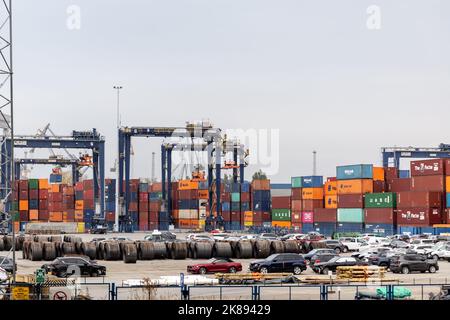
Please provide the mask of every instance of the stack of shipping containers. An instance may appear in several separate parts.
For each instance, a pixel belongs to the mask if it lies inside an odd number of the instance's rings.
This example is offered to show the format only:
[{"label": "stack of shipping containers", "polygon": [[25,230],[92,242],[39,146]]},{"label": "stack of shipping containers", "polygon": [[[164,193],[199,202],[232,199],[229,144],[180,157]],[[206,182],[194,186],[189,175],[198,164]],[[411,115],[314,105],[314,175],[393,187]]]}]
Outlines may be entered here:
[{"label": "stack of shipping containers", "polygon": [[302,209],[301,222],[302,220],[302,232],[306,233],[314,231],[314,210],[324,208],[324,199],[323,176],[305,176],[301,178],[301,183],[302,191],[301,195],[302,203],[301,205]]},{"label": "stack of shipping containers", "polygon": [[144,231],[148,230],[149,226],[149,184],[145,182],[140,182],[139,184],[138,207],[139,216],[138,225],[138,230],[140,231]]},{"label": "stack of shipping containers", "polygon": [[291,228],[291,184],[270,184],[271,202],[271,212],[272,226],[279,228]]},{"label": "stack of shipping containers", "polygon": [[337,183],[336,178],[328,178],[324,185],[324,208],[314,208],[314,227],[315,231],[316,231],[329,236],[336,232],[337,214]]},{"label": "stack of shipping containers", "polygon": [[258,227],[264,226],[265,227],[271,227],[271,217],[270,213],[271,209],[271,205],[270,180],[266,179],[262,180],[258,179],[252,181],[251,186],[252,195],[251,200],[253,212],[253,226]]},{"label": "stack of shipping containers", "polygon": [[250,200],[251,200],[251,195],[250,191],[251,187],[249,182],[248,181],[244,181],[241,185],[241,193],[240,197],[241,203],[241,225],[245,227],[252,227],[253,225],[253,212],[252,212]]},{"label": "stack of shipping containers", "polygon": [[301,232],[302,228],[302,194],[301,181],[301,177],[292,177],[291,180],[291,225],[292,229],[296,232]]},{"label": "stack of shipping containers", "polygon": [[113,230],[114,225],[115,223],[116,201],[116,180],[114,179],[105,179],[105,218],[107,226],[109,230]]},{"label": "stack of shipping containers", "polygon": [[174,198],[173,196],[172,216],[174,220],[174,224],[176,228],[185,229],[197,229],[198,227],[199,212],[198,187],[198,182],[194,181],[186,180],[180,180],[178,184],[173,192]]},{"label": "stack of shipping containers", "polygon": [[75,222],[75,190],[73,186],[63,186],[62,190],[62,194],[63,198],[62,205],[63,212],[62,217],[62,221],[65,222]]},{"label": "stack of shipping containers", "polygon": [[94,198],[95,194],[94,189],[94,181],[92,180],[85,180],[82,182],[83,186],[83,220],[85,224],[85,228],[90,229],[92,228],[94,220],[95,210],[95,205]]},{"label": "stack of shipping containers", "polygon": [[423,232],[432,232],[432,225],[442,223],[442,215],[445,199],[445,188],[446,160],[440,159],[431,159],[433,160],[411,161],[411,176],[410,191],[397,192],[397,221],[400,232],[410,232],[414,233]]},{"label": "stack of shipping containers", "polygon": [[364,213],[363,209],[364,205],[364,194],[373,192],[373,165],[367,165],[362,164],[358,165],[338,166],[336,178],[337,178],[337,232],[364,232]]},{"label": "stack of shipping containers", "polygon": [[[151,183],[149,191],[149,211],[148,230],[159,230],[159,212],[161,212],[162,206],[162,183]],[[166,230],[165,228],[161,230]],[[167,228],[168,230],[168,225]]]}]

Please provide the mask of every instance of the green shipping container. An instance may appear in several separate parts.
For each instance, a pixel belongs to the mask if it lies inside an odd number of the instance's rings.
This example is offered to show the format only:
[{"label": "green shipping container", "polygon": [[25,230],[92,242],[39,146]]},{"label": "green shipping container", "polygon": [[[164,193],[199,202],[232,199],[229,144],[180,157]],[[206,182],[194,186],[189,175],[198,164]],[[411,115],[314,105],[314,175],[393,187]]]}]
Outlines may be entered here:
[{"label": "green shipping container", "polygon": [[288,209],[272,209],[272,221],[291,221],[291,211]]},{"label": "green shipping container", "polygon": [[19,205],[18,201],[13,201],[11,204],[11,210],[16,211],[20,210],[19,209]]},{"label": "green shipping container", "polygon": [[240,202],[240,193],[231,193],[231,201],[234,202]]},{"label": "green shipping container", "polygon": [[369,194],[365,194],[365,207],[368,208],[395,208],[396,206],[396,193],[367,193]]},{"label": "green shipping container", "polygon": [[291,180],[291,184],[292,188],[301,188],[302,186],[302,178],[300,177],[292,177]]},{"label": "green shipping container", "polygon": [[37,179],[29,179],[28,182],[28,186],[30,190],[35,190],[39,189],[39,180]]},{"label": "green shipping container", "polygon": [[341,208],[337,210],[337,221],[343,223],[363,223],[364,221],[364,209],[354,208],[349,209],[345,208]]}]

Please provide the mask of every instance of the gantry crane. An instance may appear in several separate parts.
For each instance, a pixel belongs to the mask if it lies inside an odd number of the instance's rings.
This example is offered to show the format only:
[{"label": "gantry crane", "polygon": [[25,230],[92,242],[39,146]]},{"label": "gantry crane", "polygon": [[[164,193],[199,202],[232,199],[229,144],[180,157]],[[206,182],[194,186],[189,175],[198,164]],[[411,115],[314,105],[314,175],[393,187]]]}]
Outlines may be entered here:
[{"label": "gantry crane", "polygon": [[382,155],[383,167],[388,167],[390,163],[393,163],[393,167],[400,168],[400,160],[403,158],[419,158],[423,159],[442,158],[450,158],[450,145],[441,143],[437,148],[410,147],[384,147],[381,149]]}]

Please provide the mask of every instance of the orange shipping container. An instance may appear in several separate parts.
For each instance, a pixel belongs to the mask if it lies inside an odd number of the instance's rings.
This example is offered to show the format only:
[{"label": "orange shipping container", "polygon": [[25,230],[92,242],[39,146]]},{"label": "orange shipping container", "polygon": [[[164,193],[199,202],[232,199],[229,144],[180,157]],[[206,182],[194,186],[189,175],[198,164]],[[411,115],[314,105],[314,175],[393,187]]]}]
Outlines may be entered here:
[{"label": "orange shipping container", "polygon": [[29,206],[28,204],[28,200],[20,200],[19,203],[19,210],[22,211],[28,211]]},{"label": "orange shipping container", "polygon": [[39,179],[39,189],[48,189],[49,187],[48,179]]},{"label": "orange shipping container", "polygon": [[29,220],[34,221],[34,220],[38,220],[39,219],[38,215],[39,211],[37,210],[30,210],[29,213]]},{"label": "orange shipping container", "polygon": [[185,180],[180,180],[178,183],[178,190],[197,190],[198,188],[198,183],[197,181]]},{"label": "orange shipping container", "polygon": [[291,228],[291,221],[272,221],[272,226],[274,227]]},{"label": "orange shipping container", "polygon": [[244,222],[248,222],[253,221],[253,212],[251,211],[245,211],[244,214]]},{"label": "orange shipping container", "polygon": [[372,193],[373,191],[373,180],[371,179],[358,179],[356,180],[339,180],[338,183],[338,194],[359,194]]},{"label": "orange shipping container", "polygon": [[253,180],[251,184],[252,189],[257,190],[270,190],[270,180],[266,179],[265,180],[261,180],[257,179],[259,180]]},{"label": "orange shipping container", "polygon": [[384,181],[385,179],[385,175],[384,168],[382,167],[373,167],[373,180],[376,181]]},{"label": "orange shipping container", "polygon": [[303,188],[302,191],[302,199],[307,200],[319,200],[323,199],[324,196],[323,192],[323,188]]},{"label": "orange shipping container", "polygon": [[75,210],[75,221],[78,222],[82,222],[84,219],[84,215],[83,210]]},{"label": "orange shipping container", "polygon": [[336,209],[337,207],[337,195],[325,195],[325,208],[328,209]]},{"label": "orange shipping container", "polygon": [[327,195],[337,195],[337,181],[326,181],[324,185],[324,194]]},{"label": "orange shipping container", "polygon": [[75,203],[75,210],[83,210],[84,208],[84,201],[82,200],[76,200]]},{"label": "orange shipping container", "polygon": [[[446,191],[449,192],[450,192],[450,176],[447,176],[446,179]],[[449,169],[450,171],[450,168]]]},{"label": "orange shipping container", "polygon": [[183,219],[179,219],[175,222],[177,222],[179,228],[184,229],[194,229],[198,228],[199,224],[199,220]]},{"label": "orange shipping container", "polygon": [[14,229],[16,233],[19,233],[20,229],[20,222],[16,221],[14,223]]},{"label": "orange shipping container", "polygon": [[209,195],[208,190],[199,190],[198,193],[198,198],[201,199],[209,199]]},{"label": "orange shipping container", "polygon": [[49,221],[54,222],[62,222],[63,220],[63,213],[61,212],[50,212],[49,215]]},{"label": "orange shipping container", "polygon": [[61,185],[59,184],[52,184],[50,187],[51,192],[57,193],[61,191],[60,190]]}]

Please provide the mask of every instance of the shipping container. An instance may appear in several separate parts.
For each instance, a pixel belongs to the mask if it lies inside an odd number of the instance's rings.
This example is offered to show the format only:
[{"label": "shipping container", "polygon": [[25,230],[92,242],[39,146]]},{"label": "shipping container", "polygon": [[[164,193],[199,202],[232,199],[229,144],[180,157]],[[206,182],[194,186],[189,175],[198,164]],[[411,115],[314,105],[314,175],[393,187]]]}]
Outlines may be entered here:
[{"label": "shipping container", "polygon": [[333,235],[336,231],[337,226],[335,222],[315,222],[314,225],[314,231],[318,232],[323,235],[327,237],[332,237]]},{"label": "shipping container", "polygon": [[338,208],[337,211],[337,219],[338,223],[363,223],[364,221],[364,210],[359,208]]},{"label": "shipping container", "polygon": [[291,184],[292,188],[302,188],[302,177],[292,177],[291,180]]},{"label": "shipping container", "polygon": [[314,212],[312,211],[310,212],[302,212],[302,224],[310,224],[314,223]]},{"label": "shipping container", "polygon": [[375,234],[384,237],[393,235],[397,233],[397,227],[391,224],[368,224],[366,223],[364,227],[364,232],[367,233]]},{"label": "shipping container", "polygon": [[336,209],[337,207],[337,195],[325,195],[325,208],[330,209]]},{"label": "shipping container", "polygon": [[401,192],[397,193],[397,208],[409,208],[413,207],[424,208],[443,208],[442,200],[443,196],[441,192],[426,192],[415,191],[411,192]]},{"label": "shipping container", "polygon": [[385,181],[385,171],[383,167],[373,167],[373,180],[376,181]]},{"label": "shipping container", "polygon": [[399,170],[399,178],[409,178],[411,177],[410,172],[409,170]]},{"label": "shipping container", "polygon": [[397,192],[410,191],[411,189],[411,178],[405,178],[401,179],[397,178],[396,179],[388,180],[386,188],[388,192]]},{"label": "shipping container", "polygon": [[272,222],[273,220],[280,221],[291,221],[291,211],[288,209],[272,209]]},{"label": "shipping container", "polygon": [[308,232],[313,232],[315,231],[314,226],[314,224],[312,223],[303,223],[301,227],[301,232],[305,234],[310,233]]},{"label": "shipping container", "polygon": [[294,200],[302,200],[302,189],[300,188],[295,188],[291,190],[291,199]]},{"label": "shipping container", "polygon": [[337,188],[338,194],[359,194],[372,193],[373,191],[373,181],[371,180],[365,179],[363,180],[338,180]]},{"label": "shipping container", "polygon": [[273,219],[272,223],[272,227],[285,228],[289,228],[290,230],[291,226],[291,221],[274,221]]},{"label": "shipping container", "polygon": [[430,226],[434,224],[442,223],[442,218],[441,209],[419,208],[403,208],[397,210],[397,224],[405,226]]},{"label": "shipping container", "polygon": [[364,198],[363,194],[339,194],[337,197],[338,208],[363,208],[364,206]]},{"label": "shipping container", "polygon": [[395,208],[397,204],[396,198],[397,199],[396,193],[391,193],[387,192],[389,193],[369,193],[365,195],[365,207],[368,208]]},{"label": "shipping container", "polygon": [[291,206],[291,200],[290,196],[278,197],[274,197],[272,194],[272,208],[275,209],[281,209],[290,208]]},{"label": "shipping container", "polygon": [[415,176],[411,178],[411,190],[414,191],[428,191],[445,192],[445,177],[443,176],[439,176],[437,175],[433,176],[429,175],[431,176]]},{"label": "shipping container", "polygon": [[364,229],[364,224],[360,223],[338,223],[337,225],[336,232],[339,233],[363,233]]},{"label": "shipping container", "polygon": [[372,223],[391,224],[396,224],[397,220],[396,221],[397,216],[396,213],[393,208],[366,208],[364,211],[364,221],[367,225],[367,223],[374,224]]},{"label": "shipping container", "polygon": [[291,212],[291,221],[297,223],[301,223],[302,221],[302,213],[300,212]]},{"label": "shipping container", "polygon": [[337,182],[336,180],[334,181],[329,181],[325,182],[324,187],[324,194],[330,196],[337,195]]},{"label": "shipping container", "polygon": [[292,200],[291,203],[291,210],[296,211],[302,211],[302,200]]},{"label": "shipping container", "polygon": [[302,188],[302,200],[320,200],[324,198],[323,189],[324,188]]},{"label": "shipping container", "polygon": [[251,184],[253,190],[261,190],[270,191],[270,180],[266,179],[268,180],[253,180]]},{"label": "shipping container", "polygon": [[323,208],[324,206],[324,201],[322,200],[302,200],[302,210],[305,211],[312,211],[317,208]]},{"label": "shipping container", "polygon": [[385,180],[391,180],[398,179],[399,177],[398,169],[395,167],[387,167],[389,168],[384,168],[385,174]]},{"label": "shipping container", "polygon": [[302,177],[301,178],[301,187],[304,188],[319,188],[323,187],[323,176],[304,176]]},{"label": "shipping container", "polygon": [[428,160],[411,161],[410,165],[411,177],[438,175],[443,176],[445,173],[445,163],[444,159],[432,159]]},{"label": "shipping container", "polygon": [[373,181],[373,192],[376,193],[382,193],[387,191],[386,188],[386,182],[384,181]]},{"label": "shipping container", "polygon": [[336,223],[337,221],[337,209],[315,209],[314,212],[314,218],[315,222],[331,222]]},{"label": "shipping container", "polygon": [[355,165],[337,166],[336,171],[336,176],[337,180],[344,180],[367,179],[373,179],[373,165],[363,164],[358,164],[360,165]]}]

